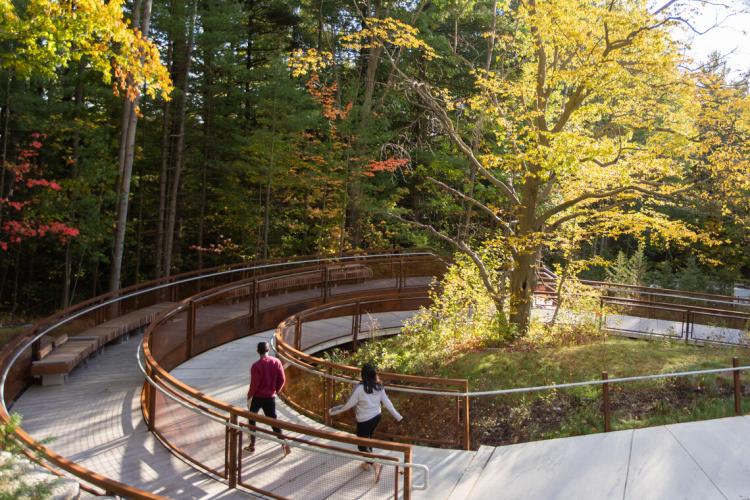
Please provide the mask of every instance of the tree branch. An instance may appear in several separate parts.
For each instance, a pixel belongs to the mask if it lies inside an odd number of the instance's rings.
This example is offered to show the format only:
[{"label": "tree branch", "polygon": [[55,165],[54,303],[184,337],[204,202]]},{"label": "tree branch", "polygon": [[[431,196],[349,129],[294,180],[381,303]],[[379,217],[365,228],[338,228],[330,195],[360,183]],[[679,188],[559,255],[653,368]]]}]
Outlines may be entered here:
[{"label": "tree branch", "polygon": [[467,201],[487,214],[496,222],[502,226],[506,233],[511,234],[514,232],[510,224],[501,219],[494,211],[484,204],[474,198],[467,195],[451,187],[446,184],[431,177],[426,177],[429,181],[437,185],[446,191],[461,199]]},{"label": "tree branch", "polygon": [[543,223],[553,216],[586,200],[606,198],[629,192],[639,192],[657,198],[672,200],[674,195],[685,191],[693,187],[691,185],[669,194],[647,189],[642,186],[624,186],[606,191],[592,193],[590,192],[584,193],[577,197],[559,204],[549,209],[540,216],[537,220],[538,223]]},{"label": "tree branch", "polygon": [[492,283],[490,277],[489,272],[486,267],[480,256],[462,241],[455,240],[442,233],[430,225],[421,223],[416,221],[404,218],[396,214],[388,213],[389,216],[403,222],[426,230],[436,237],[445,241],[456,247],[462,252],[471,258],[478,269],[483,283],[488,292],[496,304],[502,303],[502,298]]}]

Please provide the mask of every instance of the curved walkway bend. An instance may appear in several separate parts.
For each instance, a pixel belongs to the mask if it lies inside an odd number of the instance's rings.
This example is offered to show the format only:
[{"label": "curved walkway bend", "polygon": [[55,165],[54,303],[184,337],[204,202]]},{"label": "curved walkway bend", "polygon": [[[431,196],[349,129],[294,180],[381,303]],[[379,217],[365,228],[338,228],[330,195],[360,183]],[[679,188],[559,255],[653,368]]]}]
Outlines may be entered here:
[{"label": "curved walkway bend", "polygon": [[[414,498],[447,499],[478,498],[582,498],[686,498],[750,498],[750,458],[744,451],[750,448],[750,416],[730,418],[543,441],[500,447],[482,447],[477,451],[444,450],[414,446],[414,462],[429,465],[431,485],[427,492],[414,491]],[[248,496],[192,469],[165,449],[147,430],[140,412],[140,390],[143,379],[133,360],[141,338],[137,337],[112,347],[72,374],[67,385],[54,387],[32,386],[12,408],[25,416],[24,427],[38,439],[52,437],[52,449],[92,469],[135,486],[173,498],[240,498]],[[236,404],[244,403],[249,362],[255,359],[255,346],[259,338],[271,338],[271,331],[232,342],[197,356],[172,371],[176,377],[215,397]],[[321,426],[281,404],[280,418]],[[286,463],[293,468],[294,456]]]}]

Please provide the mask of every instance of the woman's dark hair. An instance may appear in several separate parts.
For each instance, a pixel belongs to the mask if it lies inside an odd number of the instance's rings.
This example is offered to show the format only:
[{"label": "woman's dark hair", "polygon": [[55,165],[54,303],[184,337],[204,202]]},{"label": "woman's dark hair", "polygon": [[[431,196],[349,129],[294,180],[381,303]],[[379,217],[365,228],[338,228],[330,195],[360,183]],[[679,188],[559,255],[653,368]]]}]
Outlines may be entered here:
[{"label": "woman's dark hair", "polygon": [[366,393],[368,394],[372,394],[374,389],[378,391],[382,389],[382,385],[377,374],[376,369],[374,365],[370,363],[367,363],[362,367],[361,372],[362,384]]}]

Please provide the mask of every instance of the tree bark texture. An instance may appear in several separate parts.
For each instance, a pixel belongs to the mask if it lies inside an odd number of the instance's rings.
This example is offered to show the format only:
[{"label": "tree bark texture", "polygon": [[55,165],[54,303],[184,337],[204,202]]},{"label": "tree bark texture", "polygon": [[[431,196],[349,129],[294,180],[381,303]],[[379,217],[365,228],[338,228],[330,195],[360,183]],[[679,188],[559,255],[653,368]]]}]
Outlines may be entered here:
[{"label": "tree bark texture", "polygon": [[[117,192],[117,203],[116,210],[117,214],[113,253],[110,278],[110,291],[117,291],[121,285],[121,275],[128,211],[128,207],[135,149],[135,135],[137,124],[137,115],[136,111],[140,102],[140,94],[130,104],[126,96],[123,112],[123,129],[121,133],[120,158],[121,166]],[[143,9],[141,30],[144,37],[148,37],[152,4],[152,0],[146,0]]]}]

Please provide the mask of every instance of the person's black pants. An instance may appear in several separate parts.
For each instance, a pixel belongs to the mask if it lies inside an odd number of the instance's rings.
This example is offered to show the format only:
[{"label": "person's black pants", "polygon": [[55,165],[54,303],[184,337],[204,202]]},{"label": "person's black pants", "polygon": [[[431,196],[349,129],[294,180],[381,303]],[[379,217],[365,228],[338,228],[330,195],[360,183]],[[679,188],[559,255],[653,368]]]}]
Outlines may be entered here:
[{"label": "person's black pants", "polygon": [[[262,409],[264,415],[275,419],[277,417],[275,405],[275,397],[253,397],[248,404],[249,411],[253,413],[258,413],[258,411]],[[254,447],[256,438],[255,434],[250,434],[250,446]],[[280,428],[271,426],[273,431],[283,437],[282,431]],[[252,420],[249,420],[249,426],[255,426],[256,422]]]},{"label": "person's black pants", "polygon": [[[362,422],[357,422],[356,431],[357,437],[372,438],[374,432],[381,418],[380,413],[378,415],[369,420]],[[358,446],[359,451],[363,452],[367,452],[371,453],[373,451],[371,447]]]}]

